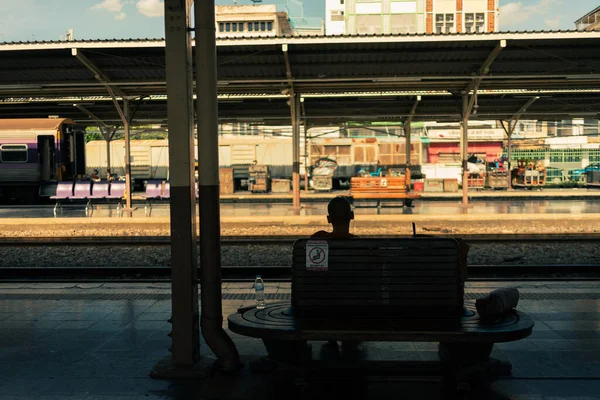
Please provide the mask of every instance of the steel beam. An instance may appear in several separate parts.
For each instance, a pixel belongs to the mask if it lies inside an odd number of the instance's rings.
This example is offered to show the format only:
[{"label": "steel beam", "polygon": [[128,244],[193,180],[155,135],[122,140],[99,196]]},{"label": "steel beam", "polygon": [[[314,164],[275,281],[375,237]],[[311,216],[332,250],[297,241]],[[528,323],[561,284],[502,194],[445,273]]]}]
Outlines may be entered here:
[{"label": "steel beam", "polygon": [[484,76],[488,75],[490,69],[493,63],[500,54],[507,44],[506,40],[500,40],[484,62],[481,66],[479,70],[479,77],[473,79],[465,91],[468,93],[475,89],[480,83]]},{"label": "steel beam", "polygon": [[76,57],[82,64],[94,74],[95,79],[102,83],[108,89],[113,91],[122,98],[127,98],[127,95],[118,87],[113,85],[110,79],[90,60],[77,48],[72,48],[71,51],[72,55]]},{"label": "steel beam", "polygon": [[123,123],[124,131],[125,153],[125,164],[126,186],[126,191],[125,195],[126,203],[126,212],[129,217],[133,216],[132,215],[132,188],[131,165],[131,154],[130,131],[130,123],[129,104],[129,100],[123,99]]},{"label": "steel beam", "polygon": [[421,100],[420,94],[416,99],[412,107],[408,117],[404,124],[404,130],[406,139],[405,143],[406,165],[406,176],[409,183],[410,181],[410,176],[411,154],[411,124],[416,113],[418,105]]},{"label": "steel beam", "polygon": [[218,367],[226,371],[237,371],[240,367],[240,360],[238,351],[232,340],[223,329],[221,278],[221,263],[219,173],[217,70],[215,15],[215,0],[195,0],[195,54],[197,110],[199,194],[200,229],[201,283],[201,323],[202,333],[208,345],[217,357]]},{"label": "steel beam", "polygon": [[77,108],[85,114],[93,121],[97,124],[106,142],[107,160],[106,169],[107,167],[107,173],[111,168],[111,164],[110,143],[116,130],[82,105],[76,103],[72,105]]},{"label": "steel beam", "polygon": [[287,82],[289,87],[286,91],[289,95],[289,103],[291,116],[292,134],[293,166],[292,182],[293,192],[293,207],[296,213],[301,209],[300,198],[300,167],[300,126],[301,104],[299,94],[295,91],[292,72],[289,57],[287,44],[282,44],[282,51],[284,55]]},{"label": "steel beam", "polygon": [[507,163],[508,187],[509,191],[512,187],[511,170],[511,155],[512,139],[512,135],[521,117],[533,103],[539,99],[539,95],[530,99],[513,115],[509,121],[509,125],[507,131],[505,127],[507,135]]}]

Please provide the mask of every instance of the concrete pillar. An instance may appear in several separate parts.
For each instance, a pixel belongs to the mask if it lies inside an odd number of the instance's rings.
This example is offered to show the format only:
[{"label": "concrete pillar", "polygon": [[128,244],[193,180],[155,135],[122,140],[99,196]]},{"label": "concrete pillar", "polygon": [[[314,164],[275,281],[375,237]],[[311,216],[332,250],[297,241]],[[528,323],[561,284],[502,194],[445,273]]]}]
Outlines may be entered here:
[{"label": "concrete pillar", "polygon": [[132,215],[132,188],[131,165],[131,157],[130,134],[129,100],[125,99],[123,101],[123,110],[124,118],[123,122],[124,126],[125,154],[125,164],[126,186],[126,213],[130,218]]},{"label": "concrete pillar", "polygon": [[309,152],[308,129],[308,125],[305,119],[304,124],[304,157],[305,163],[304,178],[305,192],[309,192],[309,179],[308,175],[309,171]]},{"label": "concrete pillar", "polygon": [[462,114],[463,118],[462,123],[462,167],[463,171],[462,192],[462,205],[468,205],[468,160],[468,130],[469,112],[468,108],[469,104],[469,98],[468,94],[464,94],[462,100],[463,100],[462,109]]},{"label": "concrete pillar", "polygon": [[509,121],[509,126],[507,134],[508,139],[507,142],[507,159],[506,163],[508,186],[507,190],[511,190],[512,188],[511,168],[512,137],[513,132],[516,125],[516,122]]},{"label": "concrete pillar", "polygon": [[106,144],[107,158],[107,162],[106,166],[107,170],[111,170],[111,140],[109,135],[107,135],[105,136]]},{"label": "concrete pillar", "polygon": [[293,145],[292,143],[293,155],[293,173],[292,177],[293,179],[292,183],[293,187],[293,206],[294,210],[299,211],[301,206],[300,203],[300,178],[299,174],[300,166],[300,94],[293,92],[290,98],[290,104],[292,128],[292,137]]},{"label": "concrete pillar", "polygon": [[194,175],[194,154],[192,86],[192,63],[191,40],[188,30],[190,25],[189,2],[185,0],[165,0],[166,63],[168,128],[170,181],[171,187],[170,201],[172,288],[172,345],[173,365],[191,367],[199,357],[200,351],[197,274],[197,247]]},{"label": "concrete pillar", "polygon": [[233,342],[223,329],[221,278],[221,252],[220,229],[218,120],[216,37],[214,18],[215,12],[214,0],[195,0],[196,47],[195,49],[197,109],[199,193],[200,227],[201,283],[201,323],[202,333],[208,345],[218,358],[219,367],[225,370],[237,370],[240,364],[238,352]]},{"label": "concrete pillar", "polygon": [[405,150],[406,164],[406,177],[408,184],[410,181],[410,177],[411,171],[410,173],[411,157],[411,123],[409,122],[405,122],[403,128],[404,126],[405,139],[406,137],[405,146],[406,146]]}]

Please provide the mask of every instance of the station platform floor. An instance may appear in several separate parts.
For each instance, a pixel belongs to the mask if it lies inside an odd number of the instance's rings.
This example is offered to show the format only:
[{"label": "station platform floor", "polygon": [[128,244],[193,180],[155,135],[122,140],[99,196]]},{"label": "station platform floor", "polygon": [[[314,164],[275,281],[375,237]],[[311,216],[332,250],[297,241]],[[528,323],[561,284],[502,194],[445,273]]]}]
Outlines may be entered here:
[{"label": "station platform floor", "polygon": [[[524,189],[504,190],[485,190],[469,189],[469,195],[470,199],[485,200],[492,199],[501,200],[524,199],[586,199],[600,197],[600,190],[597,188],[564,188],[560,189],[552,188],[545,188],[542,190],[528,190]],[[221,203],[251,203],[256,202],[261,203],[268,202],[291,203],[293,199],[293,193],[275,193],[271,192],[267,193],[253,193],[246,191],[239,191],[232,194],[220,194]],[[324,191],[308,191],[301,190],[301,199],[305,202],[327,202],[337,196],[349,196],[350,192],[346,190]],[[421,200],[438,201],[445,201],[462,199],[462,189],[457,192],[416,192],[421,196]],[[145,201],[143,192],[133,194],[133,199],[137,201]]]},{"label": "station platform floor", "polygon": [[[217,376],[189,381],[164,381],[150,379],[149,373],[158,360],[167,355],[169,346],[170,286],[165,284],[103,283],[54,284],[0,283],[0,400],[56,399],[275,399],[272,374],[251,372],[248,364],[266,353],[261,341],[232,334],[246,367],[236,376]],[[496,345],[492,356],[513,362],[513,374],[471,394],[472,398],[499,399],[600,399],[600,283],[591,281],[573,282],[477,282],[467,284],[466,299],[472,299],[501,286],[519,287],[521,294],[520,309],[531,314],[537,320],[533,335],[523,341]],[[319,393],[328,398],[370,398],[377,399],[408,398],[444,398],[440,382],[418,379],[385,379],[381,381],[341,382],[337,381],[322,381]],[[364,343],[360,349],[365,358],[377,360],[437,361],[436,343]],[[225,283],[223,287],[224,318],[238,308],[254,303],[251,283]],[[290,283],[266,282],[267,301],[289,301]],[[200,348],[205,362],[210,363],[214,356],[203,342]],[[313,351],[319,351],[325,344],[313,343]]]}]

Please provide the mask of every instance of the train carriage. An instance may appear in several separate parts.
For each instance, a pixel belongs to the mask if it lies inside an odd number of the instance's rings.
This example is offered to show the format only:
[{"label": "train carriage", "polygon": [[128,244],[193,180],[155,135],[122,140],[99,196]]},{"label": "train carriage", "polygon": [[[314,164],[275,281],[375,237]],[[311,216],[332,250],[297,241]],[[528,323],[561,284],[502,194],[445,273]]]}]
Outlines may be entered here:
[{"label": "train carriage", "polygon": [[49,118],[47,119],[0,119],[0,198],[7,199],[16,199],[25,203],[35,202],[39,196],[49,196],[54,183],[61,180],[73,180],[76,176],[85,174],[85,128],[77,125],[71,119]]}]

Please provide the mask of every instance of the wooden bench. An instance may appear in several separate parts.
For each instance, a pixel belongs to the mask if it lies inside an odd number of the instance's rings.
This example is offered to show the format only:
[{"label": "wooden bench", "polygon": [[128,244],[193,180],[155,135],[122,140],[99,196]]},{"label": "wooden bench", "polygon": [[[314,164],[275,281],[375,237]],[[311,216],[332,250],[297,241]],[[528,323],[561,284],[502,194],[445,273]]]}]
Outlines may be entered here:
[{"label": "wooden bench", "polygon": [[419,194],[409,192],[410,182],[405,176],[389,176],[385,177],[352,177],[350,184],[350,195],[353,200],[377,200],[377,208],[380,208],[382,200],[403,200],[404,206],[411,206],[414,199],[420,198]]},{"label": "wooden bench", "polygon": [[307,263],[307,257],[318,262],[324,247],[314,246],[314,240],[299,240],[294,244],[293,259],[292,304],[277,303],[260,310],[254,307],[243,308],[228,317],[229,329],[239,334],[262,339],[271,358],[280,362],[304,366],[312,360],[307,348],[307,341],[335,340],[348,341],[387,341],[440,342],[440,358],[448,370],[465,371],[472,367],[490,365],[489,357],[494,343],[518,340],[530,336],[534,323],[528,315],[515,311],[493,321],[485,321],[480,318],[473,304],[464,304],[463,293],[465,269],[460,266],[460,251],[458,242],[453,239],[416,237],[403,239],[328,239],[322,243],[327,245],[326,267],[314,268],[315,264]]}]

